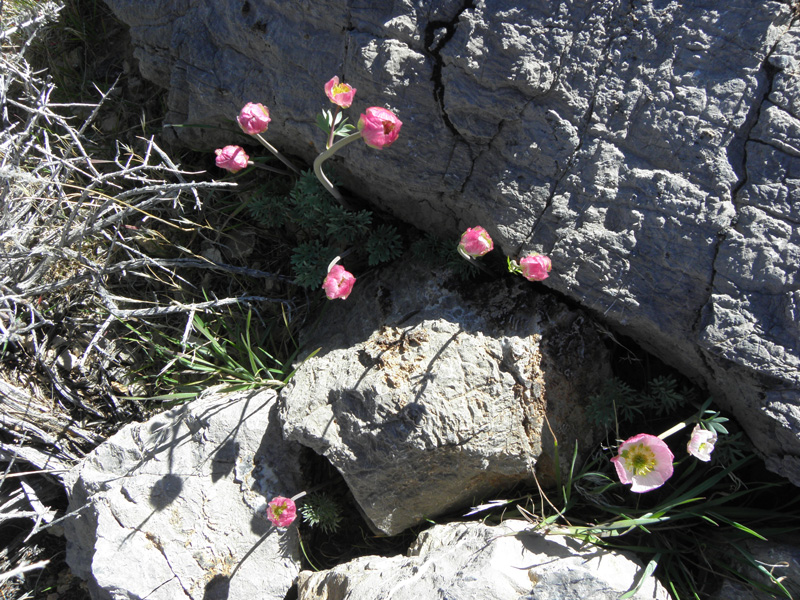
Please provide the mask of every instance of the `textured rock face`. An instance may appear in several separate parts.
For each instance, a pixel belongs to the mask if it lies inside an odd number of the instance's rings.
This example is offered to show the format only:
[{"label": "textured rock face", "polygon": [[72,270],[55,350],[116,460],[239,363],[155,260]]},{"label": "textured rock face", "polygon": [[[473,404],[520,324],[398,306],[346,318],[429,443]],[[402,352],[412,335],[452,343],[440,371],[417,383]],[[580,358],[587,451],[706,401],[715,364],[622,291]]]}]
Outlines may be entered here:
[{"label": "textured rock face", "polygon": [[67,560],[74,573],[88,580],[94,599],[208,600],[216,598],[230,600],[260,598],[282,600],[299,572],[299,545],[295,528],[283,530],[273,528],[262,543],[254,547],[271,526],[264,513],[267,500],[275,495],[293,495],[299,488],[298,445],[284,443],[274,415],[275,395],[273,391],[212,397],[163,413],[145,423],[128,426],[106,441],[69,473],[65,483],[71,492],[70,511],[80,511],[64,527],[68,542]]},{"label": "textured rock face", "polygon": [[[324,145],[312,118],[326,102],[321,85],[335,73],[358,88],[352,114],[374,104],[393,108],[405,123],[400,138],[390,149],[379,153],[353,144],[337,164],[339,179],[376,204],[419,227],[453,236],[468,226],[483,225],[508,255],[541,250],[553,257],[554,273],[546,283],[598,312],[667,361],[708,385],[719,402],[735,412],[772,468],[800,484],[800,386],[798,191],[800,175],[800,22],[790,0],[716,2],[589,0],[467,0],[347,2],[343,0],[280,2],[268,0],[106,0],[130,27],[144,74],[170,89],[168,122],[213,124],[232,119],[246,101],[262,101],[272,108],[271,141],[308,160]],[[235,136],[184,127],[177,134],[197,145],[230,143]]]},{"label": "textured rock face", "polygon": [[583,413],[584,402],[610,377],[610,358],[597,332],[580,314],[532,290],[532,284],[520,278],[481,286],[448,284],[442,273],[429,274],[424,268],[404,263],[373,277],[362,277],[347,301],[329,304],[320,327],[303,343],[310,349],[323,349],[302,365],[280,396],[280,413],[286,436],[323,454],[340,470],[369,522],[378,530],[390,535],[520,483],[532,484],[534,466],[543,485],[553,479],[553,430],[565,461],[576,441],[581,452],[591,448],[599,434],[588,425]]},{"label": "textured rock face", "polygon": [[[523,532],[528,523],[510,520],[494,527],[476,523],[457,523],[436,526],[422,533],[406,557],[363,557],[321,573],[300,572],[299,600],[343,600],[348,597],[363,600],[414,600],[422,598],[447,598],[453,600],[489,600],[519,598],[574,600],[613,600],[632,587],[643,567],[626,556],[591,547],[580,548],[580,542],[559,536],[542,536]],[[670,594],[651,577],[632,598],[636,600],[667,600]]]}]

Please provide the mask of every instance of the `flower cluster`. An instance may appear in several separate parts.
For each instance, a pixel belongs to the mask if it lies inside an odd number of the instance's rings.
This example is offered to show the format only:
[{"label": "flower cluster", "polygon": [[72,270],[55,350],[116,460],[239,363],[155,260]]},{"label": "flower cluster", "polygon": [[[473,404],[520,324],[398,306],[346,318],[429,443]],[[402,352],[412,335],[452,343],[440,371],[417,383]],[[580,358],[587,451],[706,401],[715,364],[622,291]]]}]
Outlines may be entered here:
[{"label": "flower cluster", "polygon": [[[473,228],[468,228],[462,235],[457,250],[465,259],[470,260],[483,256],[495,248],[489,233],[482,227],[478,226]],[[509,272],[521,274],[530,281],[541,281],[547,278],[552,265],[550,258],[544,255],[532,254],[522,258],[519,263],[510,259],[508,259]]]},{"label": "flower cluster", "polygon": [[[314,160],[314,174],[327,191],[339,201],[345,209],[349,208],[344,199],[322,171],[322,163],[347,144],[361,138],[368,147],[380,150],[389,147],[398,139],[402,126],[402,121],[388,109],[375,106],[369,107],[361,114],[356,127],[347,123],[347,119],[342,117],[340,110],[351,107],[357,90],[334,75],[324,86],[325,95],[336,107],[336,111],[323,110],[316,123],[328,134],[326,149]],[[248,102],[241,110],[236,120],[243,132],[255,138],[296,174],[299,170],[284,157],[262,136],[268,129],[271,119],[269,108],[259,103]],[[341,266],[337,265],[331,267],[322,287],[329,299],[346,299],[352,290],[356,278]],[[216,165],[235,174],[249,166],[262,166],[253,162],[241,146],[231,145],[216,149]],[[334,144],[333,139],[338,136],[345,138]]]},{"label": "flower cluster", "polygon": [[[631,492],[641,493],[660,488],[673,474],[674,469],[673,462],[674,456],[663,439],[686,426],[684,422],[657,437],[646,433],[640,433],[626,440],[619,446],[617,456],[611,459],[621,483],[631,484]],[[718,434],[697,424],[694,428],[687,446],[687,453],[702,461],[709,462]]]}]

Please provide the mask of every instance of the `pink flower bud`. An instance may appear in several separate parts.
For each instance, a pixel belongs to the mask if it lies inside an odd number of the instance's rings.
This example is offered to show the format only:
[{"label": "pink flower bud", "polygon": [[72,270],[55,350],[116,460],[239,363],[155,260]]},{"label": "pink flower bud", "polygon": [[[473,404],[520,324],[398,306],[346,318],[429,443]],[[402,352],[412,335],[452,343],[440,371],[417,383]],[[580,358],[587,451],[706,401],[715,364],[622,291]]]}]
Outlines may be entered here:
[{"label": "pink flower bud", "polygon": [[366,144],[371,147],[377,149],[382,149],[389,146],[398,138],[402,123],[392,112],[380,107],[371,107],[366,109],[366,113],[361,115],[358,124],[358,128]]},{"label": "pink flower bud", "polygon": [[486,254],[493,249],[493,242],[487,231],[482,227],[479,226],[474,228],[469,228],[462,234],[458,248],[461,254],[474,258],[482,256]]},{"label": "pink flower bud", "polygon": [[247,167],[249,158],[242,147],[234,145],[231,145],[215,150],[216,158],[215,162],[217,166],[235,173],[244,168]]},{"label": "pink flower bud", "polygon": [[550,258],[543,255],[534,254],[525,257],[520,260],[520,266],[522,275],[527,279],[531,281],[542,281],[548,277],[548,272],[552,269],[552,264]]},{"label": "pink flower bud", "polygon": [[353,288],[356,279],[351,273],[347,271],[340,265],[336,264],[330,270],[322,285],[328,299],[347,299]]},{"label": "pink flower bud", "polygon": [[292,499],[279,496],[273,499],[268,503],[267,510],[267,517],[276,527],[287,527],[296,519],[296,504]]},{"label": "pink flower bud", "polygon": [[327,96],[331,102],[343,108],[347,108],[351,106],[355,94],[357,90],[346,83],[339,83],[338,77],[334,76],[331,80],[326,83],[324,87]]},{"label": "pink flower bud", "polygon": [[242,130],[249,135],[254,135],[262,133],[266,131],[271,120],[268,108],[261,104],[251,103],[247,103],[241,110],[237,120]]},{"label": "pink flower bud", "polygon": [[666,443],[658,437],[648,434],[639,434],[628,439],[620,445],[617,456],[611,459],[615,466],[620,481],[624,484],[632,484],[631,491],[638,493],[650,491],[663,485],[673,474],[673,455]]}]

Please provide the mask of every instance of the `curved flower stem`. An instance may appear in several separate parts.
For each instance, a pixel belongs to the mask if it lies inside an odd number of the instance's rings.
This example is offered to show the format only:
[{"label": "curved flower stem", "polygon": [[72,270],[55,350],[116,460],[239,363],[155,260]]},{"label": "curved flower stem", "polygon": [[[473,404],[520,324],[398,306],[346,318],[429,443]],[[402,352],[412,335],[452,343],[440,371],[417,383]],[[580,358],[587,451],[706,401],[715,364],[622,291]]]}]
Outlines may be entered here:
[{"label": "curved flower stem", "polygon": [[687,425],[691,423],[691,421],[686,421],[679,423],[661,434],[658,437],[663,440],[675,433],[684,429]]},{"label": "curved flower stem", "polygon": [[261,134],[256,134],[253,136],[276,157],[288,167],[290,168],[290,170],[299,175],[300,171],[273,146],[263,138]]},{"label": "curved flower stem", "polygon": [[315,175],[322,184],[338,201],[344,205],[346,204],[341,194],[332,184],[324,174],[321,167],[323,162],[332,156],[343,147],[361,137],[361,132],[357,131],[338,141],[329,148],[317,156],[313,164]]}]

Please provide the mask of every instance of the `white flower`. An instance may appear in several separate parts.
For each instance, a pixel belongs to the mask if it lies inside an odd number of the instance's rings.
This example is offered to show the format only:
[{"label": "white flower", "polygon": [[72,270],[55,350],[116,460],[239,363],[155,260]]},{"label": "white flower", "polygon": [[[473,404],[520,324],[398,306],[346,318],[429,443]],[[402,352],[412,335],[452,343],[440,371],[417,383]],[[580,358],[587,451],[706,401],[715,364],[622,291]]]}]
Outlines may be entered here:
[{"label": "white flower", "polygon": [[710,461],[711,455],[717,440],[717,433],[702,427],[698,424],[693,429],[690,440],[687,445],[687,449],[688,453],[700,460],[706,462]]}]

